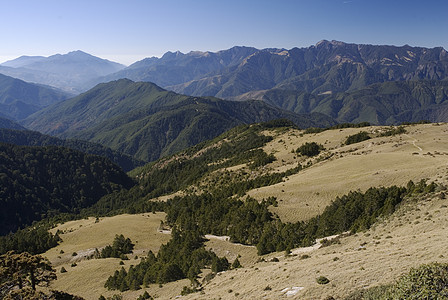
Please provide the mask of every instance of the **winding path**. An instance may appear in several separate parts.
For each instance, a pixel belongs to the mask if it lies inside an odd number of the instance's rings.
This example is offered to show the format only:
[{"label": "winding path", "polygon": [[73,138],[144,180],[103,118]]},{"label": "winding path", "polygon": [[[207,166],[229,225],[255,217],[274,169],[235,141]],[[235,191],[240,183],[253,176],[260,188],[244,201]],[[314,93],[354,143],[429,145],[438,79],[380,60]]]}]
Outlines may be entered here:
[{"label": "winding path", "polygon": [[[416,144],[417,140],[415,138],[412,142],[413,146],[419,149],[419,151],[423,151],[423,149],[417,145]],[[413,138],[407,134],[403,134],[406,136],[411,139]]]}]

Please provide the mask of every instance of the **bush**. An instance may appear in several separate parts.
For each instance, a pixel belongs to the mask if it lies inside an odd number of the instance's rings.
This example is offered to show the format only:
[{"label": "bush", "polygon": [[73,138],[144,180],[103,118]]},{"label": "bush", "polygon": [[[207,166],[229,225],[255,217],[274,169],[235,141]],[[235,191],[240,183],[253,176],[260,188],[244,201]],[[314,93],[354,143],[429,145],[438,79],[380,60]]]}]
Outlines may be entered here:
[{"label": "bush", "polygon": [[379,135],[382,137],[388,136],[392,136],[406,133],[407,132],[405,128],[403,126],[400,126],[396,127],[391,127],[384,132],[383,132]]},{"label": "bush", "polygon": [[242,266],[239,260],[238,259],[237,257],[232,264],[232,269],[241,268]]},{"label": "bush", "polygon": [[65,273],[68,271],[63,267],[62,266],[60,271],[61,273]]},{"label": "bush", "polygon": [[307,142],[299,147],[296,152],[301,154],[301,155],[310,157],[315,156],[319,154],[321,150],[324,150],[324,147],[321,145],[314,142],[309,143]]},{"label": "bush", "polygon": [[143,295],[141,295],[136,299],[139,300],[153,299],[146,290]]},{"label": "bush", "polygon": [[403,299],[448,299],[448,264],[432,263],[433,264],[423,265],[410,271],[407,275],[402,276],[395,285],[394,292],[396,298]]},{"label": "bush", "polygon": [[348,145],[360,142],[367,140],[371,138],[367,132],[363,131],[362,131],[358,133],[353,135],[348,136],[345,142],[345,145]]},{"label": "bush", "polygon": [[197,289],[191,287],[185,286],[184,286],[181,292],[181,295],[184,296],[188,295],[189,294],[197,292]]},{"label": "bush", "polygon": [[347,300],[369,299],[373,300],[380,299],[448,299],[448,264],[434,263],[426,265],[421,265],[420,267],[411,269],[409,273],[401,276],[395,284],[389,285],[383,285],[363,290],[356,291],[344,299]]},{"label": "bush", "polygon": [[324,276],[318,276],[320,277],[316,278],[316,282],[319,284],[327,284],[331,281],[329,279]]}]

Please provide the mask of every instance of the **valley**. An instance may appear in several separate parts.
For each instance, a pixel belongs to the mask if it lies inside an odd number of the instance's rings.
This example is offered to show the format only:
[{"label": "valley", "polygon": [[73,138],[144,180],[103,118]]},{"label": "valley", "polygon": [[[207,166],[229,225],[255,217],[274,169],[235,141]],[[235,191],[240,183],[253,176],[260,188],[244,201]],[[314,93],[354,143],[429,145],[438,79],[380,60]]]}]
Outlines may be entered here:
[{"label": "valley", "polygon": [[[423,264],[446,263],[448,159],[448,54],[443,48],[356,44],[324,40],[308,47],[286,49],[238,47],[217,51],[166,52],[161,58],[149,57],[126,66],[79,51],[49,56],[23,56],[0,65],[0,97],[0,206],[0,297],[19,297],[83,299],[322,299],[409,299],[403,287],[413,275],[404,275]],[[40,270],[29,266],[40,259],[55,269]],[[436,286],[416,289],[433,292]],[[435,274],[430,280],[440,280]]]}]

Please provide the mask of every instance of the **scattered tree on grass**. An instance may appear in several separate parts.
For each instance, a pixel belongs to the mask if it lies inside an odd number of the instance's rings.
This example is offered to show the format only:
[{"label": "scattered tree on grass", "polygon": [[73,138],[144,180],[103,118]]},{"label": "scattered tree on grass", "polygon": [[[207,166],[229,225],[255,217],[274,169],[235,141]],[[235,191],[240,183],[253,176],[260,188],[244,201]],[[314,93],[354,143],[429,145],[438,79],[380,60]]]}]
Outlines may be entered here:
[{"label": "scattered tree on grass", "polygon": [[119,258],[126,258],[127,260],[126,254],[132,253],[133,248],[134,250],[134,245],[129,238],[125,238],[122,233],[121,235],[116,235],[114,240],[112,246],[110,245],[106,246],[101,252],[101,258],[106,258],[110,257]]},{"label": "scattered tree on grass", "polygon": [[362,131],[353,135],[348,136],[345,142],[345,145],[348,145],[361,142],[367,140],[371,138],[367,132],[366,131]]},{"label": "scattered tree on grass", "polygon": [[306,156],[310,157],[315,156],[319,154],[322,149],[323,151],[324,147],[322,145],[318,144],[315,142],[306,142],[306,143],[300,146],[296,151],[298,153],[304,156]]}]

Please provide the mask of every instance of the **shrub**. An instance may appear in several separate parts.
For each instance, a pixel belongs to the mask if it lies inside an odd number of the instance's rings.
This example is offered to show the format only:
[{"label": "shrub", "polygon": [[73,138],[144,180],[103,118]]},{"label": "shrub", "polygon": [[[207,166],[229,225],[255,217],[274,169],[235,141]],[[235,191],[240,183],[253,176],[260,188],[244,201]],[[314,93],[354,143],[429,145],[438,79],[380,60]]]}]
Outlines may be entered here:
[{"label": "shrub", "polygon": [[417,268],[411,269],[409,273],[401,277],[395,285],[394,292],[395,296],[401,299],[448,299],[448,264],[433,263],[431,264],[423,265]]},{"label": "shrub", "polygon": [[316,282],[319,284],[327,284],[331,281],[329,279],[324,276],[318,276],[320,277],[316,278]]},{"label": "shrub", "polygon": [[448,264],[434,263],[425,265],[421,265],[420,267],[411,269],[409,273],[401,276],[395,284],[389,285],[383,285],[363,290],[355,291],[344,300],[373,299],[448,299]]},{"label": "shrub", "polygon": [[379,135],[382,137],[388,136],[392,136],[406,133],[407,132],[405,128],[403,126],[400,126],[396,127],[391,127],[384,132],[383,132]]},{"label": "shrub", "polygon": [[136,299],[139,300],[153,299],[146,290],[143,295],[141,295]]},{"label": "shrub", "polygon": [[367,140],[371,138],[367,132],[363,131],[362,131],[358,133],[353,135],[348,136],[345,142],[345,145],[348,145],[360,142]]},{"label": "shrub", "polygon": [[241,268],[242,266],[239,260],[238,259],[237,257],[232,264],[232,269]]},{"label": "shrub", "polygon": [[307,142],[299,147],[296,152],[300,153],[301,155],[310,157],[315,156],[319,154],[321,150],[324,150],[324,147],[321,145],[314,142],[310,142],[312,143]]},{"label": "shrub", "polygon": [[189,286],[184,286],[181,292],[181,295],[184,296],[188,295],[189,294],[197,292],[198,291],[194,288],[188,287]]},{"label": "shrub", "polygon": [[61,273],[65,273],[68,271],[63,267],[62,266],[60,271]]}]

